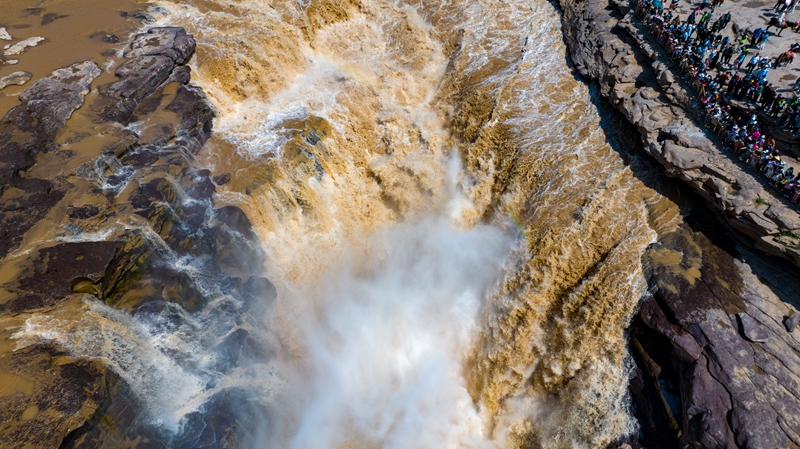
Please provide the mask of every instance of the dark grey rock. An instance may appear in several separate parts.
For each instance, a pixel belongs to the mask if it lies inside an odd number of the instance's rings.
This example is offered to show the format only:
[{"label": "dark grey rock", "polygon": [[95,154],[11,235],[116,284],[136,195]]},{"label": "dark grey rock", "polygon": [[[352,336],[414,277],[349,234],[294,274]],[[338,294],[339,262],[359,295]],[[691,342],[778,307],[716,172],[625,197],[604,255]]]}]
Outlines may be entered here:
[{"label": "dark grey rock", "polygon": [[796,329],[800,320],[800,316],[797,312],[793,311],[789,316],[785,317],[784,321],[784,325],[787,331],[791,333]]},{"label": "dark grey rock", "polygon": [[124,55],[128,60],[117,68],[115,74],[121,80],[100,87],[101,100],[96,103],[94,107],[104,119],[124,123],[128,121],[142,102],[153,93],[160,90],[169,82],[188,83],[191,71],[183,65],[191,58],[196,45],[193,36],[189,35],[181,28],[169,28],[154,28],[135,37],[130,49]]},{"label": "dark grey rock", "polygon": [[215,114],[204,94],[201,90],[188,86],[181,85],[177,91],[175,97],[171,103],[165,109],[174,112],[178,115],[180,122],[177,130],[178,136],[183,138],[186,145],[191,152],[196,153],[211,135]]},{"label": "dark grey rock", "polygon": [[100,242],[65,243],[38,251],[38,258],[26,275],[14,283],[9,288],[19,296],[19,298],[0,307],[0,311],[19,313],[51,305],[69,298],[70,293],[75,292],[97,295],[102,291],[100,283],[116,253],[124,244],[124,242]]},{"label": "dark grey rock", "polygon": [[120,66],[114,74],[122,79],[109,85],[101,86],[100,94],[108,100],[102,108],[101,115],[106,119],[125,123],[131,116],[141,102],[167,80],[171,73],[175,62],[166,56],[147,56],[127,61]]},{"label": "dark grey rock", "polygon": [[3,120],[3,126],[10,124],[19,131],[30,134],[29,138],[24,146],[41,145],[52,141],[57,133],[76,109],[83,105],[85,95],[89,92],[90,84],[101,72],[100,68],[93,62],[81,62],[55,71],[48,77],[39,80],[22,92],[18,98],[24,103],[12,109]]},{"label": "dark grey rock", "polygon": [[167,79],[166,83],[175,82],[182,84],[186,84],[190,81],[191,77],[191,71],[190,67],[186,66],[177,66],[173,71],[169,78]]},{"label": "dark grey rock", "polygon": [[189,60],[194,52],[196,44],[193,36],[187,34],[183,28],[177,27],[164,27],[162,28],[153,28],[144,34],[137,35],[131,45],[129,50],[123,55],[127,58],[134,58],[145,56],[161,55],[169,58],[177,64],[184,64]]},{"label": "dark grey rock", "polygon": [[225,173],[214,177],[212,178],[213,182],[219,186],[222,186],[230,182],[231,176],[229,173]]},{"label": "dark grey rock", "polygon": [[751,317],[745,313],[738,313],[737,317],[742,335],[750,341],[752,342],[761,343],[765,342],[769,339],[769,335],[762,326]]},{"label": "dark grey rock", "polygon": [[21,194],[0,204],[0,258],[20,243],[25,233],[51,210],[64,196],[64,192],[51,180],[35,179],[21,175],[34,165],[38,154],[50,151],[55,137],[75,110],[81,106],[92,82],[102,72],[94,62],[81,62],[55,71],[48,77],[39,80],[20,94],[21,104],[11,109],[0,122],[0,193],[9,188],[19,189]]}]

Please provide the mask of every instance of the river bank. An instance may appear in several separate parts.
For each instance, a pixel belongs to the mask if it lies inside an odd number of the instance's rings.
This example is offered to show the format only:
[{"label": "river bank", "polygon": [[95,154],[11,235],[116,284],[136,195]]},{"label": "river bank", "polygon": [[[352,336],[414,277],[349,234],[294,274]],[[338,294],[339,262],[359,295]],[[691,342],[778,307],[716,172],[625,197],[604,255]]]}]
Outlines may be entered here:
[{"label": "river bank", "polygon": [[[719,141],[699,124],[695,97],[663,52],[633,15],[629,1],[597,1],[580,2],[560,1],[564,35],[576,71],[599,83],[603,96],[639,130],[645,151],[658,161],[670,176],[680,179],[706,200],[712,211],[695,224],[660,237],[644,257],[651,294],[645,295],[630,330],[630,347],[637,365],[630,389],[643,440],[633,438],[632,446],[645,442],[648,447],[794,447],[799,444],[800,383],[795,373],[800,365],[800,342],[793,331],[797,318],[795,294],[781,292],[780,286],[770,282],[766,270],[736,242],[714,246],[709,241],[721,238],[725,231],[712,225],[716,213],[729,228],[747,236],[758,250],[798,263],[798,251],[784,237],[800,224],[797,212],[722,149]],[[774,287],[755,289],[750,286],[764,281]]]},{"label": "river bank", "polygon": [[[266,348],[254,346],[248,333],[221,319],[205,324],[202,314],[265,307],[275,290],[263,276],[263,254],[258,250],[250,222],[236,206],[214,207],[211,199],[217,186],[227,181],[225,177],[211,179],[210,172],[199,168],[195,158],[211,134],[214,112],[200,89],[190,84],[191,72],[186,64],[195,51],[195,40],[181,28],[153,28],[116,45],[113,77],[92,61],[78,62],[56,70],[24,87],[17,104],[0,122],[1,229],[0,298],[0,378],[3,384],[0,394],[0,447],[70,448],[144,444],[148,447],[190,447],[242,443],[260,410],[244,401],[236,388],[217,389],[210,385],[235,369],[241,360]],[[160,332],[194,332],[191,348],[156,341]],[[184,409],[180,416],[171,416],[162,401],[178,401]],[[203,360],[193,350],[213,346],[218,357]],[[256,294],[261,298],[256,306],[250,302]],[[154,348],[169,352],[179,363]],[[145,389],[156,397],[141,397]]]}]

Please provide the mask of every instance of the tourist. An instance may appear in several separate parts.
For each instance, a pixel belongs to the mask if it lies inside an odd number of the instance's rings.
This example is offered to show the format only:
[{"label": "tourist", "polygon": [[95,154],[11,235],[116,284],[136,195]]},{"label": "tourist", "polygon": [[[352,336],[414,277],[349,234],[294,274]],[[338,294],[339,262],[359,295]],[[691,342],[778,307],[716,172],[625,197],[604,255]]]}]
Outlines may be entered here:
[{"label": "tourist", "polygon": [[[800,131],[800,95],[795,93],[790,100],[777,92],[777,88],[766,80],[772,67],[788,65],[796,52],[800,50],[800,43],[792,44],[789,50],[776,58],[765,56],[758,52],[747,59],[751,48],[762,49],[770,35],[765,29],[743,30],[734,41],[720,33],[732,19],[729,12],[713,22],[713,11],[705,11],[707,3],[692,10],[686,21],[682,21],[678,15],[672,15],[678,0],[674,0],[667,11],[653,0],[637,0],[635,12],[671,57],[687,82],[693,87],[704,110],[703,123],[719,135],[724,146],[732,151],[735,156],[750,166],[753,171],[765,177],[770,185],[796,203],[800,202],[800,174],[795,175],[793,167],[788,167],[777,150],[775,139],[764,135],[756,114],[751,114],[748,119],[734,113],[727,102],[731,99],[738,99],[760,105],[761,110],[775,118],[775,123],[794,133]],[[775,6],[782,11],[770,26],[779,26],[778,36],[786,24],[786,10],[794,6],[797,0],[782,1]],[[800,89],[800,77],[794,86]],[[732,65],[731,61],[738,51],[738,55]],[[712,6],[722,3],[715,1]]]},{"label": "tourist", "polygon": [[759,54],[760,53],[756,53],[756,54],[752,56],[747,65],[745,71],[749,75],[757,65],[760,59]]},{"label": "tourist", "polygon": [[739,56],[734,63],[733,68],[734,66],[734,71],[739,71],[741,65],[744,61],[746,57],[747,53],[746,52],[742,52]]}]

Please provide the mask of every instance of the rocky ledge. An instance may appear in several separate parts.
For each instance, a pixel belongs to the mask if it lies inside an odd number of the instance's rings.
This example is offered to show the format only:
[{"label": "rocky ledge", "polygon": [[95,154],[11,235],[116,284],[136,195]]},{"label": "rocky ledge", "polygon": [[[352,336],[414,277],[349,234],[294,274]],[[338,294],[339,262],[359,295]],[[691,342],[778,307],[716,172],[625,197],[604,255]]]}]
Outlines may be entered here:
[{"label": "rocky ledge", "polygon": [[[732,227],[753,239],[757,248],[765,253],[785,258],[800,267],[800,242],[792,236],[800,235],[800,214],[794,206],[775,193],[759,178],[723,149],[718,139],[701,125],[698,114],[702,110],[693,93],[669,60],[664,51],[650,36],[631,11],[632,3],[626,0],[560,0],[564,35],[574,67],[583,75],[599,82],[602,94],[639,130],[646,151],[664,166],[668,175],[683,180],[720,212]],[[785,149],[795,142],[785,142]]]},{"label": "rocky ledge", "polygon": [[[775,267],[744,264],[714,244],[701,232],[682,228],[665,236],[650,248],[645,257],[651,291],[642,301],[630,331],[631,351],[636,362],[635,376],[629,385],[635,413],[640,424],[643,447],[651,448],[792,448],[800,446],[800,341],[795,330],[798,316],[796,298],[792,298],[793,292],[781,298],[763,284],[780,283]],[[782,299],[796,301],[793,306]]]},{"label": "rocky ledge", "polygon": [[[694,96],[658,45],[651,41],[647,32],[631,14],[631,3],[624,0],[560,0],[565,40],[576,70],[599,83],[603,95],[639,130],[645,150],[663,165],[668,175],[679,178],[705,199],[712,211],[700,206],[689,218],[689,225],[661,237],[644,256],[651,292],[643,298],[630,330],[630,348],[636,362],[629,390],[641,431],[628,442],[631,446],[652,448],[800,448],[800,342],[796,330],[798,318],[796,291],[780,286],[793,278],[800,263],[796,242],[786,239],[800,227],[800,217],[794,207],[773,194],[763,183],[722,149],[720,142],[699,124]],[[789,260],[794,266],[747,256],[748,249],[726,239],[725,227],[709,225],[721,216],[727,225],[754,239],[757,250]]]},{"label": "rocky ledge", "polygon": [[[81,62],[59,70],[30,86],[0,124],[0,320],[5,324],[0,331],[0,447],[74,448],[83,447],[229,447],[249,433],[260,408],[245,401],[237,389],[212,389],[215,377],[231,371],[259,350],[237,320],[223,321],[211,336],[198,331],[194,349],[207,348],[216,358],[199,367],[190,354],[171,349],[180,369],[204,371],[209,382],[208,398],[197,411],[189,413],[182,432],[165,433],[148,419],[139,419],[149,400],[131,386],[127,363],[140,368],[138,376],[159,368],[140,354],[121,354],[128,362],[114,361],[115,351],[105,351],[105,345],[115,345],[113,314],[86,324],[87,310],[114,310],[179,329],[200,313],[210,316],[238,316],[269,303],[276,291],[262,274],[263,256],[246,215],[234,206],[215,208],[211,198],[217,187],[208,170],[196,167],[195,157],[211,134],[213,110],[200,89],[189,84],[191,70],[185,65],[194,52],[195,40],[181,28],[155,28],[134,38],[115,72],[118,80],[91,88],[102,72],[95,62]],[[33,339],[20,334],[40,320],[49,320],[48,332]],[[88,333],[95,325],[102,336],[93,341]]]}]

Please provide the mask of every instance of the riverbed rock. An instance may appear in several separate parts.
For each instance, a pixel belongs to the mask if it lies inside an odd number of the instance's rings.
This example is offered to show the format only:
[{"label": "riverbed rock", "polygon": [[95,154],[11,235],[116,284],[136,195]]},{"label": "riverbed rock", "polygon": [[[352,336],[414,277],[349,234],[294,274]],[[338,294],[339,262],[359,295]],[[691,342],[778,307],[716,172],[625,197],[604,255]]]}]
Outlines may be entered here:
[{"label": "riverbed rock", "polygon": [[[181,29],[163,28],[134,37],[126,61],[115,71],[120,80],[99,87],[90,97],[93,103],[77,112],[79,120],[105,139],[92,160],[77,163],[71,145],[86,137],[67,126],[101,70],[92,62],[77,63],[33,84],[20,95],[21,104],[10,111],[0,123],[0,231],[0,271],[17,274],[0,286],[4,301],[0,306],[0,319],[57,316],[61,309],[76,313],[72,303],[99,302],[164,326],[178,326],[193,313],[244,313],[269,307],[276,295],[275,287],[263,276],[265,256],[250,222],[241,210],[231,205],[215,210],[212,200],[217,188],[210,171],[197,167],[195,157],[212,133],[214,110],[200,89],[189,84],[191,72],[185,64],[194,52],[194,39]],[[11,442],[23,442],[30,447],[220,447],[234,444],[247,434],[262,410],[240,401],[239,393],[221,387],[197,412],[189,415],[187,431],[178,436],[165,433],[143,415],[143,405],[126,383],[100,362],[67,358],[67,349],[39,343],[29,343],[13,356],[23,358],[27,351],[52,353],[58,362],[27,363],[18,376],[49,377],[48,386],[36,400],[44,416],[31,425],[16,418],[32,415],[29,396],[0,397],[2,427],[0,446],[16,447]],[[249,333],[234,327],[203,344],[224,349],[218,364],[228,373],[255,357],[269,357]],[[129,120],[142,118],[149,124],[125,129]],[[76,377],[56,372],[79,369],[89,374]],[[56,173],[42,180],[30,173]],[[65,404],[56,414],[53,404]],[[151,440],[136,440],[142,434]]]},{"label": "riverbed rock", "polygon": [[223,186],[230,182],[231,178],[231,176],[228,172],[224,174],[218,175],[212,178],[213,182],[217,185],[219,186]]},{"label": "riverbed rock", "polygon": [[212,120],[216,116],[202,91],[188,86],[179,86],[174,99],[165,109],[174,112],[179,116],[180,124],[177,129],[177,133],[195,154],[210,137],[212,129]]},{"label": "riverbed rock", "polygon": [[184,82],[188,81],[186,69],[175,68],[184,64],[191,58],[196,46],[193,36],[189,35],[181,28],[168,27],[166,28],[152,28],[147,33],[136,36],[129,49],[124,54],[128,60],[118,67],[115,74],[121,80],[100,87],[101,100],[93,106],[104,119],[124,123],[128,121],[144,99],[163,86],[173,73],[177,69],[176,77]]},{"label": "riverbed rock", "polygon": [[1,90],[8,86],[13,85],[23,85],[30,80],[32,75],[28,72],[22,71],[18,71],[20,72],[15,72],[0,78],[0,90]]},{"label": "riverbed rock", "polygon": [[58,448],[66,436],[73,430],[82,426],[95,412],[103,395],[106,370],[100,362],[72,359],[53,346],[45,345],[19,350],[0,360],[5,382],[10,382],[7,376],[14,376],[14,385],[21,387],[7,396],[0,398],[0,447],[9,448]]},{"label": "riverbed rock", "polygon": [[19,313],[53,305],[58,302],[67,299],[71,293],[85,293],[100,297],[103,289],[101,282],[115,256],[123,246],[122,242],[101,241],[97,242],[78,242],[61,244],[39,250],[37,259],[20,275],[18,280],[5,288],[16,294],[18,298],[0,307],[0,311],[6,310],[13,313]]},{"label": "riverbed rock", "polygon": [[186,33],[185,29],[178,27],[162,27],[160,28],[152,28],[146,33],[138,35],[134,38],[129,50],[125,52],[124,56],[129,59],[133,59],[144,56],[153,56],[157,55],[166,56],[177,64],[185,64],[190,59],[194,52],[196,45],[194,37]]},{"label": "riverbed rock", "polygon": [[13,45],[9,44],[4,47],[4,56],[14,56],[19,55],[25,52],[27,48],[37,46],[46,39],[42,37],[36,36],[21,41]]},{"label": "riverbed rock", "polygon": [[21,93],[19,97],[23,104],[12,109],[3,120],[4,129],[9,124],[17,129],[5,131],[17,134],[21,132],[30,134],[30,139],[25,141],[24,146],[29,147],[33,145],[39,146],[36,151],[46,151],[43,145],[53,140],[58,131],[77,108],[83,105],[83,98],[89,92],[90,84],[101,72],[100,68],[93,62],[81,62],[55,71],[48,77],[39,80]]},{"label": "riverbed rock", "polygon": [[0,211],[0,258],[19,244],[25,232],[46,215],[64,196],[64,187],[49,180],[23,176],[36,162],[38,154],[50,152],[56,135],[77,108],[82,105],[91,83],[100,73],[99,67],[93,62],[82,62],[55,71],[48,77],[39,80],[20,94],[21,104],[11,109],[0,122]]}]

